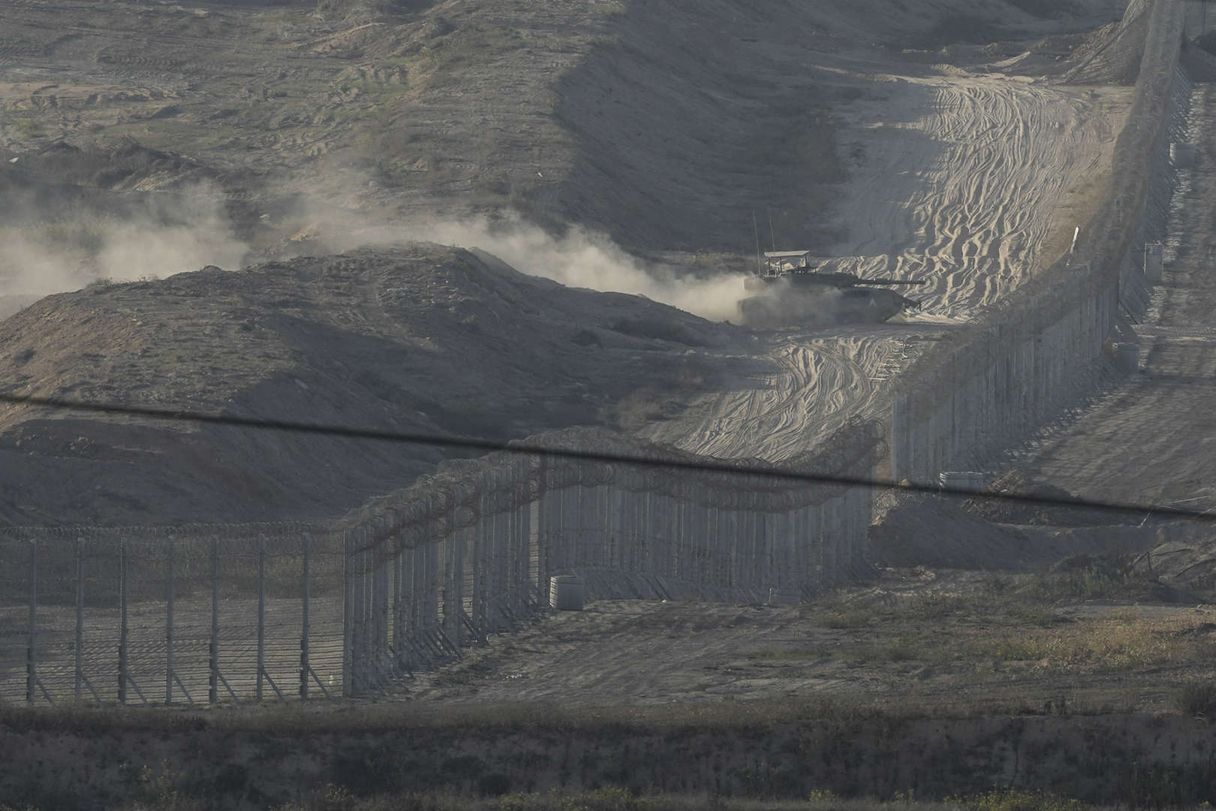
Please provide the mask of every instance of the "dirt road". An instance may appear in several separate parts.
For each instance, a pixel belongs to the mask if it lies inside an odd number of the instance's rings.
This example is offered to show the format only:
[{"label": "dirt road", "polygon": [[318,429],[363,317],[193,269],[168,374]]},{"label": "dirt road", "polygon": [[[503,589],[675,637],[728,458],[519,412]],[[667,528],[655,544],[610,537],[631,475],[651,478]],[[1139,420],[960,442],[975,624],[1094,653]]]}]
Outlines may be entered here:
[{"label": "dirt road", "polygon": [[847,134],[868,157],[848,191],[841,218],[850,225],[850,237],[836,248],[838,268],[872,277],[921,278],[928,282],[912,292],[928,314],[959,321],[969,320],[1022,283],[1035,271],[1068,247],[1060,238],[1082,222],[1069,210],[1083,200],[1090,179],[1106,171],[1122,116],[1126,90],[1091,90],[1031,81],[1027,77],[942,71],[941,75],[908,78],[880,77],[895,84],[881,98],[858,105]]},{"label": "dirt road", "polygon": [[861,327],[841,328],[826,334],[804,333],[782,334],[766,338],[762,351],[766,364],[753,364],[758,370],[754,376],[697,399],[673,421],[650,425],[643,434],[657,441],[673,442],[684,449],[724,458],[756,457],[771,461],[785,461],[804,454],[855,416],[877,416],[884,402],[881,396],[887,383],[934,341],[940,330],[932,327]]},{"label": "dirt road", "polygon": [[1105,394],[1075,420],[1055,428],[1021,462],[1033,478],[1063,487],[1077,494],[1108,499],[1146,501],[1197,507],[1216,506],[1216,416],[1213,412],[1216,376],[1216,235],[1211,228],[1216,209],[1216,89],[1207,85],[1194,92],[1188,137],[1198,146],[1195,167],[1182,172],[1181,184],[1173,205],[1164,282],[1156,291],[1148,320],[1135,328],[1142,345],[1142,370]]},{"label": "dirt road", "polygon": [[1047,582],[962,572],[936,576],[923,571],[890,575],[878,585],[845,591],[837,599],[794,607],[730,606],[672,602],[597,602],[581,613],[556,613],[516,634],[492,637],[487,647],[472,650],[464,660],[403,685],[403,692],[416,700],[467,703],[533,701],[572,706],[653,705],[731,700],[786,701],[817,695],[839,700],[884,699],[906,706],[954,708],[1009,702],[1035,710],[1052,701],[1160,707],[1173,689],[1207,667],[1212,611],[1189,605],[1133,605],[1087,601],[1061,593],[1055,606],[1035,590]]},{"label": "dirt road", "polygon": [[1031,81],[1023,77],[935,69],[918,76],[870,75],[874,89],[848,110],[842,141],[859,158],[838,208],[848,235],[827,267],[868,277],[921,278],[927,282],[908,293],[924,306],[907,324],[782,334],[767,341],[768,374],[749,384],[700,397],[679,419],[652,427],[647,435],[691,451],[723,457],[757,457],[780,462],[806,452],[852,417],[876,416],[885,402],[885,385],[953,324],[971,320],[1066,251],[1073,224],[1083,222],[1090,198],[1106,174],[1128,96],[1124,89],[1091,90]]}]

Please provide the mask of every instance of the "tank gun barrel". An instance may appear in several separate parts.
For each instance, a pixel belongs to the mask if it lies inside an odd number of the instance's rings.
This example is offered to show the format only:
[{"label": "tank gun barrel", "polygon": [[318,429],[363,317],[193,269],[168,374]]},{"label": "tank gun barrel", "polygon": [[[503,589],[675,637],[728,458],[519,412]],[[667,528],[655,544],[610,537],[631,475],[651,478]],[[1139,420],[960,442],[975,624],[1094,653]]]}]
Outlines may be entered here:
[{"label": "tank gun barrel", "polygon": [[928,284],[928,280],[920,279],[902,280],[896,279],[880,278],[878,279],[862,279],[858,282],[864,285],[887,286],[916,286]]}]

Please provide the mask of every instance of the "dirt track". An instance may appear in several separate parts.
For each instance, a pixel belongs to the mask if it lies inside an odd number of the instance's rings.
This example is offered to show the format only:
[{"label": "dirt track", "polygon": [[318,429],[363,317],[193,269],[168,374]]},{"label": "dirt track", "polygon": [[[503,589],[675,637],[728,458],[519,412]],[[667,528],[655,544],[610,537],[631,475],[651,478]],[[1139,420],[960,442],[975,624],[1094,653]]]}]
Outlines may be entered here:
[{"label": "dirt track", "polygon": [[[1208,669],[1211,607],[1113,604],[1075,594],[1016,594],[1015,579],[971,573],[933,574],[919,570],[888,575],[875,585],[795,608],[644,602],[597,602],[582,613],[556,613],[517,634],[492,638],[487,648],[472,650],[464,660],[402,684],[403,694],[422,702],[487,703],[525,701],[570,706],[694,704],[706,702],[799,700],[814,695],[889,700],[902,706],[957,708],[1015,703],[1037,709],[1064,696],[1072,703],[1160,709],[1173,687]],[[1197,645],[1185,654],[1170,649],[1176,639]]]},{"label": "dirt track", "polygon": [[847,327],[825,333],[794,333],[765,338],[754,376],[736,381],[725,389],[697,398],[680,414],[669,421],[651,425],[642,432],[651,439],[672,442],[683,449],[725,458],[756,458],[784,462],[808,451],[855,416],[877,417],[885,404],[884,386],[932,342],[941,330],[934,327]]},{"label": "dirt track", "polygon": [[851,237],[837,247],[827,267],[873,278],[925,279],[927,285],[911,288],[910,295],[924,304],[909,325],[842,329],[780,336],[767,344],[772,372],[752,385],[701,398],[678,421],[655,427],[649,435],[693,451],[727,457],[754,456],[778,461],[800,455],[853,416],[876,416],[885,403],[884,386],[952,323],[970,321],[1067,250],[1073,224],[1081,224],[1107,172],[1126,97],[1124,89],[1097,91],[1032,82],[1022,77],[954,71],[906,79],[891,75],[868,77],[883,88],[881,99],[854,104],[842,137],[864,159],[847,186],[839,214]]},{"label": "dirt track", "polygon": [[[582,222],[653,258],[750,253],[749,211],[772,209],[774,240],[834,256],[833,265],[867,274],[927,277],[924,312],[911,324],[765,335],[687,351],[692,367],[720,367],[718,376],[689,373],[667,389],[643,381],[609,408],[578,413],[687,449],[727,457],[794,458],[853,416],[881,413],[887,384],[941,334],[1001,298],[1060,250],[1106,167],[1123,91],[1077,89],[1033,78],[1059,75],[1080,32],[1109,19],[1108,3],[1081,2],[1070,17],[1039,16],[992,1],[979,18],[950,22],[974,3],[938,0],[912,11],[888,0],[758,7],[734,2],[510,4],[451,0],[397,17],[312,15],[313,4],[210,4],[184,8],[115,3],[99,14],[94,4],[31,2],[5,7],[0,69],[0,139],[7,181],[23,190],[15,227],[47,243],[94,242],[128,202],[203,182],[223,204],[220,235],[257,257],[326,250],[313,231],[364,217],[483,213],[512,208],[545,225]],[[270,351],[261,363],[245,358],[179,368],[160,397],[230,390],[280,372],[285,359]],[[132,136],[140,142],[139,163],[117,178],[106,172],[114,152],[37,152],[60,139],[107,144]],[[78,388],[96,376],[72,365],[80,354],[67,346],[36,346],[39,357],[59,360],[39,373]],[[126,361],[121,374],[142,385],[166,376],[164,353]],[[212,323],[200,312],[188,325],[201,334],[226,328]],[[24,201],[41,194],[55,202],[53,218]],[[523,330],[518,312],[483,314]],[[545,381],[536,390],[551,392],[573,383]],[[508,433],[532,422],[507,415]],[[484,431],[487,425],[458,419],[460,429]],[[65,328],[79,339],[94,327]],[[982,45],[1002,37],[1017,45]]]},{"label": "dirt track", "polygon": [[1180,188],[1173,205],[1164,282],[1156,289],[1148,320],[1134,329],[1142,345],[1142,370],[1112,388],[1074,420],[1054,427],[1019,463],[1035,479],[1062,487],[1076,494],[1113,500],[1175,504],[1192,508],[1216,507],[1216,492],[1211,484],[1216,473],[1216,422],[1212,414],[1213,394],[1216,389],[1216,323],[1211,315],[1216,304],[1216,235],[1210,229],[1216,210],[1216,90],[1207,84],[1194,92],[1188,137],[1198,146],[1195,167],[1182,172]]},{"label": "dirt track", "polygon": [[[868,276],[925,279],[929,284],[911,290],[928,316],[967,321],[1019,286],[1031,274],[1058,256],[1085,211],[1069,212],[1093,182],[1107,172],[1126,92],[1063,87],[1000,74],[968,74],[957,71],[911,80],[911,87],[899,87],[887,102],[866,104],[867,116],[855,120],[862,147],[871,157],[853,185],[842,213],[854,237],[838,246],[839,267]],[[881,113],[888,121],[875,124]]]}]

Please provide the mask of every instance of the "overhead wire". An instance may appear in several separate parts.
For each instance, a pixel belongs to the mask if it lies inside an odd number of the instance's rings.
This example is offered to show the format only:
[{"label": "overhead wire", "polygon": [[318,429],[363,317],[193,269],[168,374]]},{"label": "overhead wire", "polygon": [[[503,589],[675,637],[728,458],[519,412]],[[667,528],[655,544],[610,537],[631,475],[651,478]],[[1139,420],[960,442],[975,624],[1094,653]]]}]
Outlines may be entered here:
[{"label": "overhead wire", "polygon": [[1168,505],[1137,503],[1031,493],[980,491],[934,483],[914,482],[823,473],[749,463],[745,466],[724,460],[667,458],[546,446],[528,442],[386,430],[232,415],[210,414],[181,409],[96,402],[0,393],[0,403],[100,414],[140,417],[160,421],[168,421],[411,445],[462,451],[495,452],[536,457],[624,465],[646,468],[746,476],[813,485],[850,486],[897,492],[956,496],[986,501],[1088,510],[1131,516],[1170,518],[1216,524],[1216,512]]}]

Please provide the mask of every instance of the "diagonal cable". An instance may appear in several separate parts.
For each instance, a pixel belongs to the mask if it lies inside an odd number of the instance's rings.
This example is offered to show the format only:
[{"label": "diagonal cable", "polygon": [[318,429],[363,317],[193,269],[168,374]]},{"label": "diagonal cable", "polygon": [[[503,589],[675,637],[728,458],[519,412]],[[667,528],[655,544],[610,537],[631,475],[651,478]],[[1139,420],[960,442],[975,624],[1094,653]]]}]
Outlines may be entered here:
[{"label": "diagonal cable", "polygon": [[326,424],[200,413],[187,410],[68,400],[61,398],[0,394],[0,403],[33,406],[90,413],[144,417],[160,421],[183,422],[270,431],[491,453],[496,452],[545,458],[586,461],[679,471],[719,473],[809,484],[866,487],[882,490],[939,495],[945,494],[997,502],[1093,510],[1125,515],[1177,518],[1203,523],[1216,523],[1216,512],[1174,506],[1035,494],[984,492],[929,483],[903,482],[885,479],[826,474],[751,464],[745,467],[727,462],[704,459],[691,460],[549,447],[521,442],[410,432],[400,432]]}]

